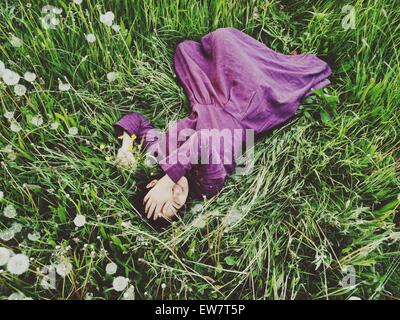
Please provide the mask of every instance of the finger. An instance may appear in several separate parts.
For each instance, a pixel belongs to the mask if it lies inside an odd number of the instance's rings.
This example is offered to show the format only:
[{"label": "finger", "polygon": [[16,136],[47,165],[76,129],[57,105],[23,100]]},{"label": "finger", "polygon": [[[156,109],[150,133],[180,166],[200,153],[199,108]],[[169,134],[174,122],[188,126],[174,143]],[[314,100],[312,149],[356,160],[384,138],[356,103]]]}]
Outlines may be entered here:
[{"label": "finger", "polygon": [[144,203],[145,205],[148,200],[150,196],[150,192],[149,192],[145,195],[143,203]]},{"label": "finger", "polygon": [[153,217],[154,220],[158,219],[161,213],[162,205],[160,204],[156,206]]},{"label": "finger", "polygon": [[151,198],[150,200],[149,198],[145,204],[145,212],[148,216],[149,218],[149,211],[150,207],[152,204]]},{"label": "finger", "polygon": [[151,219],[151,217],[154,213],[156,206],[156,204],[154,203],[152,203],[149,210],[148,219]]},{"label": "finger", "polygon": [[148,184],[147,184],[146,188],[151,188],[155,186],[155,185],[158,181],[159,180],[155,179],[153,180]]}]

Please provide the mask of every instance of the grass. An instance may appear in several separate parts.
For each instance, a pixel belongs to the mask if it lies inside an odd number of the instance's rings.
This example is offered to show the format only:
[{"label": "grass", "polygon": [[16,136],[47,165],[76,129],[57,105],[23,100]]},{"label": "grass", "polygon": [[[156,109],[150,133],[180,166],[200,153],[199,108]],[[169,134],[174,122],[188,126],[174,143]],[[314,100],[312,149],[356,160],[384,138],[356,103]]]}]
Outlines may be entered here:
[{"label": "grass", "polygon": [[[23,226],[10,241],[0,240],[1,246],[31,257],[29,271],[19,276],[10,274],[4,265],[0,277],[0,298],[5,299],[15,292],[36,299],[119,299],[125,295],[113,289],[113,278],[120,275],[129,278],[132,296],[138,299],[345,299],[354,296],[364,299],[400,299],[399,231],[394,223],[400,200],[399,182],[400,112],[400,13],[396,1],[357,0],[352,2],[356,15],[356,28],[345,30],[342,25],[344,1],[251,1],[225,0],[192,1],[186,0],[104,1],[84,0],[81,6],[66,0],[36,1],[3,0],[0,4],[0,59],[11,69],[23,75],[25,71],[34,71],[40,78],[32,85],[23,82],[29,89],[25,96],[17,98],[11,88],[0,82],[0,191],[5,192],[0,204],[1,213],[8,204],[16,208],[18,216],[11,220],[0,213],[0,230],[8,230],[16,222]],[[135,173],[117,170],[112,163],[118,145],[111,126],[121,115],[133,110],[142,113],[162,128],[189,113],[188,103],[173,71],[172,58],[176,45],[185,38],[196,39],[216,28],[227,26],[241,29],[276,50],[287,54],[294,50],[317,54],[331,64],[333,72],[330,87],[304,100],[294,119],[256,143],[254,170],[249,176],[231,176],[220,195],[198,204],[178,223],[161,235],[152,233],[139,221],[129,200],[135,192]],[[43,266],[71,262],[72,270],[66,277],[56,276],[55,289],[42,288]],[[43,29],[41,8],[47,3],[64,9],[57,29]],[[114,12],[121,31],[117,32],[99,22],[99,15],[109,10]],[[339,283],[346,275],[346,265],[355,269],[355,287],[342,287]],[[18,133],[12,132],[8,121],[2,114],[12,110],[23,129]],[[241,211],[240,219],[228,228],[222,221],[232,209]],[[77,229],[72,221],[77,214],[85,215],[87,224]],[[112,261],[118,265],[117,274],[106,275],[105,266]],[[10,44],[11,34],[21,38],[24,44],[17,49]],[[58,92],[58,78],[72,86],[68,92]],[[199,214],[206,222],[205,228],[196,228],[192,223]],[[44,121],[38,128],[30,120],[40,112]],[[105,75],[112,71],[118,72],[119,78],[110,84]],[[84,38],[89,33],[95,34],[98,40],[90,45]],[[70,127],[78,128],[78,135],[67,134]],[[50,124],[60,122],[59,130],[50,130]],[[30,240],[35,233],[40,233],[40,239]]]}]

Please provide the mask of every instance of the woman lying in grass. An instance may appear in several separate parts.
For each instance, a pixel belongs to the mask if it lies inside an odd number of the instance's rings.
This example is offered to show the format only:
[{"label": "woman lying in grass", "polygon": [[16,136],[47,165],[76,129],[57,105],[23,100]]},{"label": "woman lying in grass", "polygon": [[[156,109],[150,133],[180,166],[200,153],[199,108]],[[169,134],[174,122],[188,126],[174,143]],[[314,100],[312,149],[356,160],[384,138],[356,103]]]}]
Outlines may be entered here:
[{"label": "woman lying in grass", "polygon": [[330,66],[312,54],[286,55],[275,52],[260,42],[238,30],[231,28],[223,28],[207,34],[198,42],[187,40],[178,45],[174,58],[175,70],[184,88],[192,109],[191,114],[171,127],[165,136],[161,138],[156,134],[150,122],[138,113],[131,113],[123,117],[115,126],[116,135],[123,140],[122,146],[117,155],[117,164],[129,166],[134,160],[131,150],[134,141],[139,141],[147,151],[155,155],[164,174],[160,179],[148,182],[146,193],[142,199],[147,219],[154,221],[159,218],[164,222],[174,217],[186,202],[188,194],[195,198],[215,196],[222,188],[226,179],[235,169],[235,160],[249,137],[249,130],[255,138],[283,123],[294,115],[302,98],[311,93],[312,89],[321,88],[329,84]]}]

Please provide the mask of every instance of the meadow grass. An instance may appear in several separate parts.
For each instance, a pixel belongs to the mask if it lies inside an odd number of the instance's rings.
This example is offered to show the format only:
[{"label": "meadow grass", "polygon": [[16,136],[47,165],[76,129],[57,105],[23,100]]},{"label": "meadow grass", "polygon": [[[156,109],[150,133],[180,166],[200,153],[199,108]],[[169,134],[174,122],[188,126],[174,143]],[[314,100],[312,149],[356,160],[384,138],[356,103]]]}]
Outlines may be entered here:
[{"label": "meadow grass", "polygon": [[[30,257],[30,270],[19,276],[10,274],[4,264],[0,277],[0,298],[5,299],[15,292],[36,299],[114,299],[123,298],[150,299],[346,299],[352,296],[368,299],[400,299],[399,219],[395,217],[399,207],[400,88],[400,13],[397,1],[246,1],[138,0],[104,1],[84,0],[80,6],[68,0],[27,1],[1,0],[0,5],[0,59],[10,69],[22,75],[29,70],[39,77],[32,85],[21,80],[29,90],[23,97],[16,97],[12,88],[0,82],[0,190],[5,195],[0,201],[0,231],[13,230],[14,238],[0,241],[1,246]],[[196,40],[219,27],[236,27],[285,55],[293,51],[315,53],[332,66],[331,86],[304,100],[295,117],[288,123],[259,140],[255,147],[255,165],[250,175],[231,177],[218,196],[195,204],[178,223],[162,234],[154,234],[137,217],[130,201],[135,191],[135,172],[115,168],[113,161],[118,146],[111,125],[129,111],[140,111],[157,126],[165,128],[174,121],[188,115],[189,105],[174,73],[172,58],[176,44],[188,38]],[[54,30],[42,27],[42,7],[48,4],[61,8],[60,22]],[[44,266],[61,265],[73,267],[64,278],[55,272],[55,288],[46,288],[42,282],[50,277]],[[354,5],[356,17],[355,29],[343,29],[343,6]],[[125,293],[113,290],[113,279],[118,276],[129,278],[130,291]],[[100,22],[99,16],[109,10],[114,11],[118,32]],[[11,110],[23,129],[17,133],[10,130],[10,121],[3,116]],[[355,286],[341,286],[349,270],[355,270]],[[240,211],[239,219],[227,227],[225,220],[232,210]],[[72,220],[79,214],[86,216],[86,224],[78,229]],[[11,205],[17,210],[17,217],[10,219],[2,211]],[[119,267],[114,275],[106,274],[105,267],[112,261]],[[15,47],[9,42],[13,35],[23,40],[22,46]],[[72,84],[70,91],[60,92],[59,81]],[[106,74],[117,71],[118,79],[109,83]],[[88,43],[84,35],[93,33],[96,37],[95,43]],[[204,228],[192,223],[199,217],[205,222]],[[40,113],[44,122],[32,124]],[[60,124],[58,130],[50,127],[55,121]],[[78,134],[72,134],[71,128],[78,128]]]}]

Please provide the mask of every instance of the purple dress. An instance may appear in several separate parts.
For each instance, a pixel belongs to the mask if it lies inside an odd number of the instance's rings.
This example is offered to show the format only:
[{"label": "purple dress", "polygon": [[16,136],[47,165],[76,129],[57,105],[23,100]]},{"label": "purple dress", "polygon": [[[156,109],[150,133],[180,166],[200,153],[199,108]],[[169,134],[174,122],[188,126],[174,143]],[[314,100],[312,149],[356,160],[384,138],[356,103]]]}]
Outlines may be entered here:
[{"label": "purple dress", "polygon": [[[221,28],[202,37],[199,42],[187,40],[178,45],[174,57],[175,69],[191,105],[191,114],[171,127],[164,138],[158,139],[151,133],[153,128],[150,122],[138,113],[129,113],[114,125],[117,136],[122,134],[124,130],[130,134],[136,134],[143,142],[145,147],[149,150],[163,143],[167,146],[160,158],[159,164],[164,172],[176,183],[184,174],[189,180],[191,194],[196,197],[213,196],[221,190],[226,179],[235,167],[235,161],[225,161],[225,153],[237,154],[245,138],[240,132],[246,129],[253,130],[256,137],[282,124],[294,115],[303,97],[309,95],[313,89],[323,88],[330,83],[327,77],[332,73],[329,65],[312,54],[286,55],[278,53],[253,38],[234,28]],[[222,130],[235,133],[231,135],[239,138],[228,139],[215,147],[215,135],[219,135]],[[209,146],[203,149],[201,140],[203,129],[217,129],[208,131]],[[209,164],[198,164],[199,153],[204,157],[204,152],[208,153]],[[175,144],[166,143],[170,137],[178,137]],[[216,155],[221,161],[211,161]]]}]

